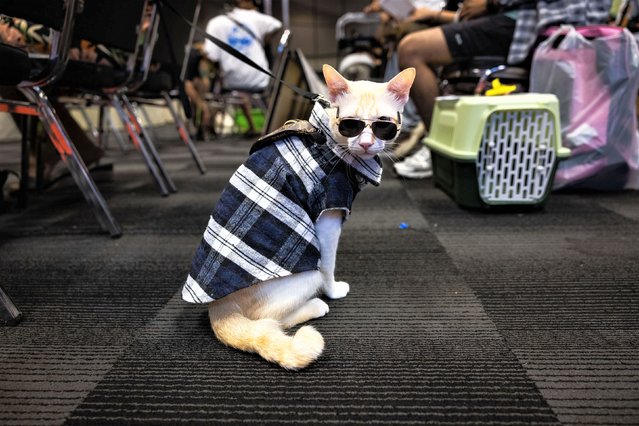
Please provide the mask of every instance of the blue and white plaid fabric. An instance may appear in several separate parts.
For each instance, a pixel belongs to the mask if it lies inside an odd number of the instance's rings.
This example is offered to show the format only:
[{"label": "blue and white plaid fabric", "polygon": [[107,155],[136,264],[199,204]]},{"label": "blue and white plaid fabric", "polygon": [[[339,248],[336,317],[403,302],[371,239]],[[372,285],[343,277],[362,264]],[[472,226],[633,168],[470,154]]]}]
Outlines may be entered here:
[{"label": "blue and white plaid fabric", "polygon": [[[317,145],[307,138],[292,137],[282,139],[255,151],[234,174],[213,211],[201,242],[196,251],[182,294],[183,300],[193,303],[207,303],[261,281],[319,268],[320,255],[318,239],[315,230],[315,222],[323,211],[329,209],[342,209],[349,213],[355,196],[366,182],[378,184],[381,178],[381,163],[378,158],[362,160],[345,152],[328,137],[326,145]],[[328,117],[325,111],[316,105],[311,122],[322,130],[328,127]]]},{"label": "blue and white plaid fabric", "polygon": [[500,2],[506,9],[517,10],[517,20],[512,42],[509,49],[508,64],[518,64],[525,60],[539,33],[546,28],[560,23],[578,25],[590,25],[606,23],[609,17],[609,12],[611,5],[611,0],[589,0],[585,1],[563,0],[540,0],[536,1],[526,0],[501,0]]}]

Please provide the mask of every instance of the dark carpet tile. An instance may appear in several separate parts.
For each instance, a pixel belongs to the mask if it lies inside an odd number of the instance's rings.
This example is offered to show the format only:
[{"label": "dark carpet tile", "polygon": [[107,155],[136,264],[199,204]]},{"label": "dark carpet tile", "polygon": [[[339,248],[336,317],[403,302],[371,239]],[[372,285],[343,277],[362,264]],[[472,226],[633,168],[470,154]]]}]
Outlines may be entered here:
[{"label": "dark carpet tile", "polygon": [[[387,339],[368,340],[343,338],[334,342],[326,354],[317,364],[301,373],[293,373],[256,361],[255,357],[229,350],[208,336],[198,336],[193,340],[163,341],[138,347],[127,352],[105,379],[74,412],[67,424],[97,423],[102,424],[153,424],[237,422],[278,423],[384,423],[484,424],[488,421],[495,423],[556,423],[556,419],[511,354],[484,342],[440,342],[427,340]],[[128,390],[125,398],[120,391],[125,385]]]},{"label": "dark carpet tile", "polygon": [[[537,349],[515,350],[514,353],[526,368],[529,376],[535,381],[537,387],[556,413],[559,420],[565,424],[607,424],[630,425],[639,423],[639,373],[638,340],[624,347],[604,330],[598,339],[592,334],[591,344],[574,349],[570,343],[576,336],[560,339],[554,344],[541,345]],[[560,345],[565,340],[569,341],[568,345]],[[580,334],[579,340],[585,340]]]},{"label": "dark carpet tile", "polygon": [[639,200],[635,192],[605,193],[553,193],[545,208],[536,212],[512,213],[479,212],[460,209],[441,191],[409,181],[407,188],[435,234],[470,288],[481,302],[483,309],[563,424],[639,424],[639,359],[636,355],[639,344],[639,311],[637,254],[639,250],[639,226],[632,208]]},{"label": "dark carpet tile", "polygon": [[[338,278],[351,282],[352,290],[347,298],[329,302],[331,309],[327,317],[312,322],[325,337],[326,350],[315,365],[300,373],[287,372],[255,356],[227,348],[215,340],[207,320],[205,307],[186,305],[176,296],[145,328],[105,378],[72,414],[67,424],[99,423],[168,424],[179,422],[199,424],[212,422],[305,423],[388,423],[482,424],[489,420],[495,423],[556,423],[556,418],[484,312],[474,293],[462,283],[456,269],[432,234],[399,233],[394,227],[370,230],[365,217],[354,215],[344,230],[339,252]],[[375,260],[378,255],[395,248],[395,254],[383,260]],[[130,387],[125,399],[120,392],[124,386]]]},{"label": "dark carpet tile", "polygon": [[[217,422],[302,423],[395,423],[482,424],[488,420],[497,423],[556,423],[556,419],[511,352],[507,349],[489,321],[482,321],[482,311],[472,293],[458,291],[456,295],[466,307],[466,315],[456,315],[446,301],[452,297],[444,286],[432,286],[420,300],[412,294],[415,304],[405,303],[407,298],[374,282],[370,288],[350,295],[342,300],[329,302],[332,311],[324,318],[313,322],[327,342],[325,352],[315,365],[299,373],[287,372],[252,355],[230,349],[217,342],[209,327],[204,307],[186,305],[176,296],[145,328],[105,378],[72,414],[67,424],[99,423],[170,424],[178,421],[197,424]],[[403,301],[402,312],[392,308]],[[386,296],[386,303],[371,303]],[[126,386],[126,398],[121,394]]]},{"label": "dark carpet tile", "polygon": [[[599,199],[600,193],[552,193],[543,209],[517,211],[481,210],[460,208],[455,202],[439,189],[434,187],[430,179],[425,180],[409,180],[403,182],[411,198],[430,223],[446,230],[464,232],[468,229],[495,230],[510,229],[524,229],[532,227],[540,227],[551,229],[576,231],[598,227],[605,230],[608,225],[634,227],[636,221],[618,214],[611,214],[612,210],[602,205],[612,195],[603,193]],[[631,203],[639,202],[639,192],[616,193],[616,200],[624,200]]]}]

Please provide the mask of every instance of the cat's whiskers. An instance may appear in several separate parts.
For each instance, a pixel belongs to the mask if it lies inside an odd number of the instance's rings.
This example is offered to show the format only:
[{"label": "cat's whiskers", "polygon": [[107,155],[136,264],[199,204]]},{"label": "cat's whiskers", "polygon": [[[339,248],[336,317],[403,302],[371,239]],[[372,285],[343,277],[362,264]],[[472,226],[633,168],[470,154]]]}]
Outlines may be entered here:
[{"label": "cat's whiskers", "polygon": [[382,152],[383,153],[394,162],[396,162],[399,160],[395,155],[394,153],[396,149],[399,145],[398,143],[393,141],[394,142],[388,142],[386,143]]},{"label": "cat's whiskers", "polygon": [[397,157],[392,149],[388,149],[385,147],[383,151],[379,154],[385,154],[387,158],[389,158],[393,164],[397,163],[400,161],[398,157]]}]

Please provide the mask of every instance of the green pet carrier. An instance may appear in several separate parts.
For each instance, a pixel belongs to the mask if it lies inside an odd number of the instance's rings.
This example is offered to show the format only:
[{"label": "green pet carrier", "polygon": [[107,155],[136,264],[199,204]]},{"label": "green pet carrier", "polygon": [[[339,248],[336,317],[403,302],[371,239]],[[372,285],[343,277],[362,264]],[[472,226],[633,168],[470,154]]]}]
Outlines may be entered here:
[{"label": "green pet carrier", "polygon": [[542,206],[551,190],[554,174],[559,160],[568,157],[570,150],[561,146],[558,99],[554,95],[525,93],[506,96],[464,96],[440,97],[436,100],[430,133],[423,143],[431,150],[434,183],[461,206],[472,208],[488,208],[500,206]]}]

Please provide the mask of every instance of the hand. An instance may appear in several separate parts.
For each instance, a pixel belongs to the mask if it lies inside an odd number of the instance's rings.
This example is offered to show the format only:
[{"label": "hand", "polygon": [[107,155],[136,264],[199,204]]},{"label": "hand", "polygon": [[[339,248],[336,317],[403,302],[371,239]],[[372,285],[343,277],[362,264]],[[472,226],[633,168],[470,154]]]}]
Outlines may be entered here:
[{"label": "hand", "polygon": [[388,24],[394,19],[390,15],[383,10],[380,5],[379,0],[373,0],[370,4],[363,8],[363,12],[368,13],[376,13],[379,15],[382,26]]},{"label": "hand", "polygon": [[80,49],[76,47],[74,47],[69,50],[68,57],[71,60],[75,61],[79,61],[80,59]]},{"label": "hand", "polygon": [[381,8],[379,0],[372,0],[370,4],[365,7],[364,7],[363,11],[366,13],[378,13],[382,11],[383,9]]},{"label": "hand", "polygon": [[94,48],[91,48],[87,49],[81,49],[80,56],[80,60],[86,62],[90,62],[95,63],[97,60],[97,54]]},{"label": "hand", "polygon": [[21,32],[7,23],[0,22],[0,40],[5,43],[9,45],[16,47],[25,47],[26,45],[24,38]]},{"label": "hand", "polygon": [[389,14],[387,12],[381,11],[382,12],[378,12],[378,14],[380,18],[380,22],[382,26],[387,25],[394,25],[395,21],[393,17]]},{"label": "hand", "polygon": [[486,14],[487,10],[487,0],[464,0],[463,5],[460,12],[460,20],[468,20],[476,18]]},{"label": "hand", "polygon": [[423,8],[418,8],[413,10],[413,11],[405,21],[405,22],[409,22],[424,21],[430,23],[439,24],[439,22],[435,22],[437,18],[441,11],[434,10],[426,7],[421,7]]}]

